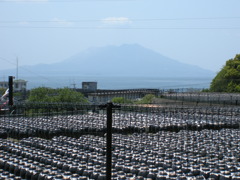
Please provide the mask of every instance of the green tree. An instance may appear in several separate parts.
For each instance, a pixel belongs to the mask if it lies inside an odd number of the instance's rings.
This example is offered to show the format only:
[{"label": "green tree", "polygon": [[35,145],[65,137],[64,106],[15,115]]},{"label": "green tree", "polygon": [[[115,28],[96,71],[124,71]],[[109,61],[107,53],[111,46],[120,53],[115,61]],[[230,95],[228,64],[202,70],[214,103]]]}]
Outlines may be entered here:
[{"label": "green tree", "polygon": [[0,97],[5,93],[6,89],[4,88],[0,88]]},{"label": "green tree", "polygon": [[221,70],[215,77],[211,82],[210,91],[215,92],[240,92],[240,54],[237,54],[234,59],[231,59],[227,61],[225,65]]},{"label": "green tree", "polygon": [[152,94],[148,94],[146,95],[140,100],[135,103],[139,104],[150,104],[154,101],[153,100],[156,96]]},{"label": "green tree", "polygon": [[58,89],[56,90],[56,94],[57,94],[54,99],[53,102],[65,102],[78,103],[76,102],[81,103],[85,103],[89,102],[87,100],[82,93],[72,90],[68,88],[64,88],[62,89]]},{"label": "green tree", "polygon": [[40,88],[35,88],[30,91],[30,94],[28,100],[30,102],[51,102],[53,97],[54,90],[50,88],[42,87],[38,87]]},{"label": "green tree", "polygon": [[86,98],[84,97],[82,93],[78,92],[75,91],[67,88],[55,89],[43,87],[39,87],[31,90],[30,93],[28,100],[30,102],[44,102],[48,103],[57,102],[63,103],[62,102],[81,103],[86,103],[88,102]]},{"label": "green tree", "polygon": [[132,104],[132,101],[123,97],[114,97],[112,100],[113,103],[122,104]]}]

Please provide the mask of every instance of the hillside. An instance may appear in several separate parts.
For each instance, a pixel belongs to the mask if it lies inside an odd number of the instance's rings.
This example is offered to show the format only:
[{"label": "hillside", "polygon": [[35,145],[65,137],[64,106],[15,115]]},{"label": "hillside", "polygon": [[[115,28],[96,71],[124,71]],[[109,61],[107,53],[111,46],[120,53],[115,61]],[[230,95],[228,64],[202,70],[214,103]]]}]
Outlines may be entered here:
[{"label": "hillside", "polygon": [[[23,69],[28,69],[35,73],[47,75],[62,76],[69,76],[67,75],[76,76],[82,75],[103,76],[124,76],[167,77],[209,77],[214,76],[214,73],[196,66],[185,64],[180,62],[164,56],[156,52],[136,44],[132,45],[127,44],[119,46],[111,46],[95,48],[90,48],[84,51],[58,63],[50,64],[41,64],[33,66],[28,66]],[[31,75],[29,72],[21,70],[21,76],[26,76]]]}]

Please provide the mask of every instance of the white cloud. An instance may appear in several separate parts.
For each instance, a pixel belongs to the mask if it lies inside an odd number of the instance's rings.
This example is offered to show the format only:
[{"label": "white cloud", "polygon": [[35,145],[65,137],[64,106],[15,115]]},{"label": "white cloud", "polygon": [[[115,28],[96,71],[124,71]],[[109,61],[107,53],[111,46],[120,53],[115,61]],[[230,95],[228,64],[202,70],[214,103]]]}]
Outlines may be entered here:
[{"label": "white cloud", "polygon": [[124,25],[131,24],[132,22],[129,18],[125,17],[108,17],[106,18],[105,18],[101,20],[103,22],[101,23],[112,25]]},{"label": "white cloud", "polygon": [[73,25],[73,22],[67,21],[62,19],[56,18],[54,18],[50,21],[55,25],[65,26],[69,26]]},{"label": "white cloud", "polygon": [[22,21],[17,23],[20,25],[25,26],[30,24],[30,23],[26,21]]}]

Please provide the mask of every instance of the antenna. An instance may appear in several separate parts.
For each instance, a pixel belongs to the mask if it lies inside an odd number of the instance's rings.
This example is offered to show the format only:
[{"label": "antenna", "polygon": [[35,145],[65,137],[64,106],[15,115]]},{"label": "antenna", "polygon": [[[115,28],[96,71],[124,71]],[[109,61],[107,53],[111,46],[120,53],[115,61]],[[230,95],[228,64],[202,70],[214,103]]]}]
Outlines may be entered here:
[{"label": "antenna", "polygon": [[18,80],[18,56],[16,59],[16,80]]},{"label": "antenna", "polygon": [[73,84],[70,85],[73,85],[73,89],[76,89],[76,83],[74,81]]}]

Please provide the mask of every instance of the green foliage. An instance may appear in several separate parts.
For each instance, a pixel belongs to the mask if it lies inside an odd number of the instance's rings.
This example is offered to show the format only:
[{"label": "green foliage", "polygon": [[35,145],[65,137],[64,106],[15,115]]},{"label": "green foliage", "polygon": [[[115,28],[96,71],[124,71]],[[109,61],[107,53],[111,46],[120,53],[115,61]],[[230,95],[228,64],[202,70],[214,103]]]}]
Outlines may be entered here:
[{"label": "green foliage", "polygon": [[62,88],[64,89],[59,89],[57,93],[58,94],[55,99],[56,102],[68,102],[75,103],[73,102],[83,103],[87,103],[87,99],[84,97],[82,93],[74,91],[75,90],[71,90],[67,88]]},{"label": "green foliage", "polygon": [[112,100],[113,103],[122,104],[131,104],[134,103],[130,100],[123,97],[114,97]]},{"label": "green foliage", "polygon": [[212,81],[211,83],[210,90],[210,91],[215,92],[240,92],[240,54],[237,54],[234,59],[231,59],[227,61],[225,65]]},{"label": "green foliage", "polygon": [[155,95],[151,94],[148,94],[146,95],[140,100],[135,103],[140,104],[151,104],[152,103],[154,98],[156,98]]},{"label": "green foliage", "polygon": [[208,89],[202,89],[202,92],[210,92],[210,90]]},{"label": "green foliage", "polygon": [[51,102],[52,96],[52,94],[54,90],[50,88],[43,87],[39,87],[39,88],[32,89],[30,92],[30,94],[28,100],[30,102]]},{"label": "green foliage", "polygon": [[4,88],[0,88],[0,97],[5,93],[6,89]]},{"label": "green foliage", "polygon": [[37,102],[56,103],[61,103],[65,102],[72,103],[86,103],[88,102],[86,98],[84,97],[82,93],[66,88],[57,89],[53,89],[44,87],[40,87],[31,90],[30,95],[28,99],[29,102]]}]

